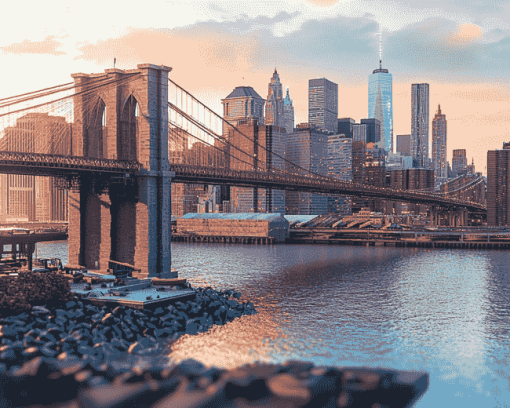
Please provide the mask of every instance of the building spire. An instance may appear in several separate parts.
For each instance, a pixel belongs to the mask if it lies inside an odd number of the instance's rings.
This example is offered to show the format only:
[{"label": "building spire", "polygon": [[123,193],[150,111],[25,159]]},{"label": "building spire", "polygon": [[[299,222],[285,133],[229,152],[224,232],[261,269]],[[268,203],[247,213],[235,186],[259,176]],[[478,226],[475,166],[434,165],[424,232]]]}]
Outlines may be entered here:
[{"label": "building spire", "polygon": [[380,38],[379,45],[379,56],[380,68],[382,71],[382,32],[379,33]]}]

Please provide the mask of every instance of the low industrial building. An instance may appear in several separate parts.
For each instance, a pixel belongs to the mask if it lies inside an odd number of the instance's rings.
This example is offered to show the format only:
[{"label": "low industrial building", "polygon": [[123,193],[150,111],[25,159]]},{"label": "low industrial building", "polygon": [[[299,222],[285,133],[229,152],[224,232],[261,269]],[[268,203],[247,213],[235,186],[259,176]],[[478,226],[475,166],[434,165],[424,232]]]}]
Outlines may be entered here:
[{"label": "low industrial building", "polygon": [[289,223],[280,213],[189,213],[177,219],[177,235],[181,235],[205,237],[239,238],[246,239],[269,239],[270,242],[285,242],[285,239],[289,237]]}]

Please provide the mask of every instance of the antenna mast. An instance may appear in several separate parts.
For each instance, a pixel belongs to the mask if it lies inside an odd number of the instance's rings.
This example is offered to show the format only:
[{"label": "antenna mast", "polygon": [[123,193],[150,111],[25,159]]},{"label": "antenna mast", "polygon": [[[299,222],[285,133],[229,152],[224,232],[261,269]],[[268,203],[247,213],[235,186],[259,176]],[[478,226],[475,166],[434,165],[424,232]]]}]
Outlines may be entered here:
[{"label": "antenna mast", "polygon": [[379,49],[379,53],[380,61],[379,59],[380,65],[380,69],[382,69],[382,32],[379,33],[380,38]]}]

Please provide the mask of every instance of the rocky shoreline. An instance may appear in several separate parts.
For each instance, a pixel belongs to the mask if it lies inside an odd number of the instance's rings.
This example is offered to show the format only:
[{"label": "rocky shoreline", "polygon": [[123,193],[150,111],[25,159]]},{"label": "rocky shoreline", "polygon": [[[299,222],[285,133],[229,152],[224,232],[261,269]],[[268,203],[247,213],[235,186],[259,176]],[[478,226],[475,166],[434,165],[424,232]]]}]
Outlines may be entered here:
[{"label": "rocky shoreline", "polygon": [[241,294],[232,290],[217,291],[210,288],[196,288],[196,297],[193,301],[177,302],[164,308],[158,307],[154,310],[146,309],[140,310],[119,306],[112,309],[107,306],[100,307],[89,303],[79,297],[75,297],[73,301],[51,306],[33,306],[30,311],[0,319],[0,371],[15,369],[29,359],[37,356],[62,358],[67,355],[74,355],[96,365],[113,359],[125,352],[141,355],[161,352],[169,342],[175,341],[182,334],[194,334],[207,331],[213,324],[221,325],[243,315],[257,313],[251,302],[238,302]]},{"label": "rocky shoreline", "polygon": [[209,368],[197,361],[189,359],[177,365],[168,365],[159,358],[131,357],[123,361],[114,361],[96,366],[76,357],[57,359],[38,357],[34,358],[12,373],[0,373],[0,406],[7,407],[113,408],[126,407],[238,407],[242,408],[259,407],[410,407],[424,392],[428,385],[428,374],[422,373],[352,368],[319,367],[307,362],[291,361],[281,365],[271,364],[249,364],[229,371],[213,367]]},{"label": "rocky shoreline", "polygon": [[252,302],[240,302],[241,293],[230,290],[217,291],[211,288],[195,288],[196,297],[193,301],[179,302],[163,307],[139,310],[121,306],[97,306],[78,296],[67,302],[56,302],[42,306],[33,306],[24,312],[0,318],[0,407],[89,407],[106,408],[136,406],[164,407],[168,406],[191,407],[219,406],[248,407],[276,406],[403,407],[423,393],[428,385],[428,374],[353,368],[316,367],[312,363],[290,362],[283,365],[253,364],[230,370],[208,368],[194,360],[186,360],[177,365],[171,363],[165,355],[170,345],[183,334],[195,334],[206,331],[214,324],[221,325],[243,315],[257,313]]}]

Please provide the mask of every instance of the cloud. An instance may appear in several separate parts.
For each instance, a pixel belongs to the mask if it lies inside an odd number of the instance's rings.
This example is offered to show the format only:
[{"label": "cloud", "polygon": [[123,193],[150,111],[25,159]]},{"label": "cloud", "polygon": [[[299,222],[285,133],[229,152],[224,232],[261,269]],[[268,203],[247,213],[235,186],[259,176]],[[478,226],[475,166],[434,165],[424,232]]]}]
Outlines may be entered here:
[{"label": "cloud", "polygon": [[451,21],[443,19],[428,19],[389,36],[384,47],[385,60],[390,60],[390,64],[396,64],[398,69],[405,77],[418,76],[449,82],[477,81],[481,70],[488,69],[484,65],[484,58],[489,50],[489,46],[479,43],[484,34],[479,26],[472,24],[463,24],[459,26]]},{"label": "cloud", "polygon": [[313,5],[321,7],[329,7],[337,4],[339,0],[307,0],[307,2]]},{"label": "cloud", "polygon": [[453,6],[461,8],[469,11],[474,13],[493,14],[499,14],[503,12],[505,8],[508,4],[508,1],[504,0],[493,0],[489,1],[483,0],[454,0],[450,2]]},{"label": "cloud", "polygon": [[5,54],[11,53],[20,55],[21,54],[47,54],[56,56],[65,55],[66,53],[58,50],[63,44],[55,39],[55,36],[48,36],[42,41],[31,41],[26,39],[20,43],[14,43],[0,48]]}]

